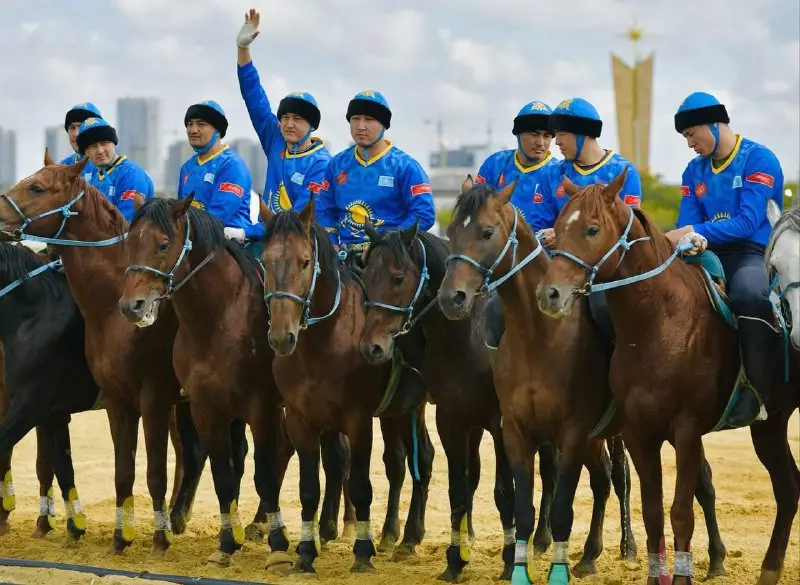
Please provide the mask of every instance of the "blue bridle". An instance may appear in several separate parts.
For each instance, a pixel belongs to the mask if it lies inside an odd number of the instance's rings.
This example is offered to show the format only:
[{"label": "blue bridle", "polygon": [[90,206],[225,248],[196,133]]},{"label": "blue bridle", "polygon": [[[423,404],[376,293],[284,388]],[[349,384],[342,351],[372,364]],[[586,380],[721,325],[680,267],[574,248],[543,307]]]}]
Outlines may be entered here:
[{"label": "blue bridle", "polygon": [[312,278],[308,292],[304,297],[285,291],[266,291],[266,268],[261,264],[265,289],[264,300],[268,317],[270,316],[270,298],[288,298],[301,304],[303,308],[300,327],[301,331],[305,329],[309,326],[325,320],[334,314],[338,308],[340,303],[342,286],[341,281],[341,277],[338,271],[338,266],[335,271],[337,279],[337,288],[332,309],[325,315],[321,317],[310,317],[311,302],[315,289],[318,277],[321,273],[318,255],[319,244],[315,233],[313,236],[314,262]]},{"label": "blue bridle", "polygon": [[[127,238],[128,233],[101,241],[91,242],[58,239],[63,231],[69,218],[79,214],[71,209],[86,193],[82,189],[74,198],[64,205],[49,211],[41,213],[31,218],[27,217],[13,199],[9,197],[7,193],[0,194],[0,199],[4,199],[18,215],[22,220],[22,225],[8,234],[18,240],[25,240],[42,243],[78,247],[101,247],[115,244]],[[25,229],[34,222],[59,213],[63,216],[61,224],[53,237],[47,238],[24,233]]]},{"label": "blue bridle", "polygon": [[625,229],[617,241],[594,266],[591,266],[570,252],[555,250],[551,251],[551,256],[563,256],[585,268],[587,272],[587,283],[580,289],[576,289],[576,293],[584,295],[617,288],[645,280],[656,276],[664,271],[674,260],[680,254],[692,249],[694,245],[690,242],[676,246],[670,257],[663,263],[657,267],[642,274],[610,282],[595,284],[594,281],[600,268],[618,248],[622,248],[622,253],[617,268],[622,262],[626,254],[635,243],[650,240],[650,236],[629,241],[629,234],[633,224],[634,214],[633,209],[629,207],[630,215]]},{"label": "blue bridle", "polygon": [[422,264],[422,268],[419,281],[414,295],[409,304],[405,307],[391,305],[376,301],[367,300],[364,305],[368,308],[378,308],[394,312],[398,312],[405,315],[402,327],[398,332],[393,335],[393,339],[409,332],[413,327],[432,307],[438,300],[435,298],[422,310],[416,318],[413,317],[414,308],[421,295],[426,283],[429,279],[429,272],[427,262],[427,254],[425,246],[421,240],[416,238],[421,250]]},{"label": "blue bridle", "polygon": [[47,271],[48,270],[61,268],[62,264],[60,259],[59,259],[43,265],[31,271],[24,276],[12,282],[8,285],[0,290],[0,298],[1,298],[8,294],[29,280]]}]

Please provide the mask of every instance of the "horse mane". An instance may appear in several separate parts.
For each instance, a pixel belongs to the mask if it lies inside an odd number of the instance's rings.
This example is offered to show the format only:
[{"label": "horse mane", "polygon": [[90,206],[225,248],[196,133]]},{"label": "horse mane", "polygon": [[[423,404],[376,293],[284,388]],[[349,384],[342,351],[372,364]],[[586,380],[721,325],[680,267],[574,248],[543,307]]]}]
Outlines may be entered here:
[{"label": "horse mane", "polygon": [[[356,276],[351,269],[338,261],[337,253],[324,228],[314,220],[311,226],[311,232],[316,238],[318,259],[323,276],[332,283],[337,279],[337,273],[343,284],[356,281]],[[299,214],[292,210],[285,210],[274,214],[265,226],[265,245],[273,238],[281,236],[286,237],[292,234],[307,237],[305,225]]]},{"label": "horse mane", "polygon": [[781,215],[780,219],[776,223],[771,233],[767,246],[765,254],[765,261],[768,265],[775,245],[781,235],[787,231],[794,231],[800,233],[800,206],[796,206]]},{"label": "horse mane", "polygon": [[[12,282],[24,277],[32,271],[40,267],[48,262],[26,247],[21,245],[13,245],[0,241],[0,288],[7,286]],[[72,298],[65,279],[51,270],[47,270],[27,282],[17,290],[31,290],[30,299],[36,299],[42,304],[67,297]]]},{"label": "horse mane", "polygon": [[[449,247],[446,241],[428,232],[418,232],[416,238],[420,240],[425,247],[430,280],[430,287],[435,290],[440,286],[446,270],[446,259],[450,252]],[[387,247],[404,269],[409,270],[416,266],[421,266],[422,258],[418,245],[412,244],[410,254],[402,239],[402,230],[391,230],[381,234],[379,239],[372,242],[367,252],[368,256],[378,247]]]},{"label": "horse mane", "polygon": [[[231,255],[241,268],[245,276],[260,282],[258,276],[260,268],[257,260],[239,244],[224,237],[224,231],[221,222],[203,210],[190,206],[186,214],[191,224],[191,232],[190,237],[194,248],[206,254],[220,250],[224,251]],[[131,229],[139,222],[145,220],[153,222],[166,234],[171,238],[175,237],[176,233],[175,225],[172,220],[172,209],[179,201],[155,198],[142,205],[136,212],[131,223]]]},{"label": "horse mane", "polygon": [[474,184],[471,188],[466,191],[459,194],[455,204],[453,216],[453,221],[462,223],[468,218],[474,219],[478,212],[489,198],[496,195],[496,190],[492,186],[484,184]]}]

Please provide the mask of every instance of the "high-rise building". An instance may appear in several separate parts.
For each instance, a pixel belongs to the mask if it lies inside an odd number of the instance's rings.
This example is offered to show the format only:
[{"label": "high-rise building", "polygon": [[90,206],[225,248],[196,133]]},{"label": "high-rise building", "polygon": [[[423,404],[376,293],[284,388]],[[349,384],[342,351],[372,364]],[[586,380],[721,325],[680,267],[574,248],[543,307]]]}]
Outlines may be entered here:
[{"label": "high-rise building", "polygon": [[180,140],[174,142],[169,146],[163,176],[163,187],[162,191],[170,198],[176,196],[178,185],[180,168],[184,162],[192,156],[193,150],[186,140]]},{"label": "high-rise building", "polygon": [[263,195],[265,184],[267,164],[267,159],[260,144],[248,139],[237,139],[230,142],[230,146],[242,157],[251,173],[252,179],[252,188],[259,193]]},{"label": "high-rise building", "polygon": [[47,150],[52,158],[57,162],[61,161],[67,156],[73,152],[72,148],[69,141],[69,137],[62,126],[53,126],[45,128],[45,142]]},{"label": "high-rise building", "polygon": [[159,168],[160,164],[160,151],[159,146],[161,101],[157,98],[122,98],[117,101],[117,123],[116,128],[119,140],[118,151],[139,164],[151,175],[157,187],[164,186]]},{"label": "high-rise building", "polygon": [[4,191],[9,187],[16,183],[16,135],[14,131],[0,127],[0,191]]}]

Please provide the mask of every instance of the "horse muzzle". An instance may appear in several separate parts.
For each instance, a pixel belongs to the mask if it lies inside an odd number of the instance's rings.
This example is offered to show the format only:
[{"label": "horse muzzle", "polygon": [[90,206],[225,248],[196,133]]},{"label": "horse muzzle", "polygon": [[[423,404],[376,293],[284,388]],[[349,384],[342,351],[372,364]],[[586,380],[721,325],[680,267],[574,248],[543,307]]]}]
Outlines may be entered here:
[{"label": "horse muzzle", "polygon": [[159,299],[149,299],[146,297],[137,297],[135,298],[122,298],[119,302],[119,308],[122,315],[131,323],[143,328],[153,325],[157,319],[159,303]]},{"label": "horse muzzle", "polygon": [[287,356],[293,353],[296,349],[298,337],[294,331],[287,331],[283,333],[274,333],[271,328],[268,334],[268,343],[277,356]]},{"label": "horse muzzle", "polygon": [[559,285],[551,284],[549,285],[540,285],[537,289],[537,302],[540,310],[545,314],[551,317],[558,318],[562,318],[569,315],[576,297],[576,293],[574,287],[570,285]]}]

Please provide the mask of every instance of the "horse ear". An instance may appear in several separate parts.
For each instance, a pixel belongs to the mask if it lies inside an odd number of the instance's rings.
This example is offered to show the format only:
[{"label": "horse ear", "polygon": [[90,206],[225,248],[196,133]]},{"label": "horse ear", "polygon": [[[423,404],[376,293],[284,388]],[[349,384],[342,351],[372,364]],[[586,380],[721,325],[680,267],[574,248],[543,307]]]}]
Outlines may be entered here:
[{"label": "horse ear", "polygon": [[56,164],[54,160],[52,158],[47,148],[45,148],[44,159],[44,166],[49,166],[54,165]]},{"label": "horse ear", "polygon": [[382,238],[371,221],[367,220],[365,224],[365,232],[369,240],[374,243],[378,241]]},{"label": "horse ear", "polygon": [[264,224],[268,224],[275,214],[269,207],[261,196],[259,199],[259,210],[260,216]]},{"label": "horse ear", "polygon": [[83,173],[83,172],[89,161],[85,156],[82,160],[77,163],[73,164],[68,167],[68,171],[73,179],[80,177]]},{"label": "horse ear", "polygon": [[626,166],[623,171],[608,184],[604,189],[604,195],[613,202],[619,195],[627,177],[628,170]]},{"label": "horse ear", "polygon": [[141,193],[137,192],[136,192],[134,196],[134,209],[137,210],[143,206],[145,202],[145,198],[144,197]]},{"label": "horse ear", "polygon": [[776,223],[780,220],[781,216],[781,211],[777,203],[773,199],[769,199],[767,203],[767,216],[771,227],[774,227]]},{"label": "horse ear", "polygon": [[564,176],[561,184],[564,188],[566,192],[570,197],[575,195],[580,189],[580,187],[570,180],[568,177]]},{"label": "horse ear", "polygon": [[514,180],[497,193],[497,196],[500,200],[503,205],[507,204],[510,200],[516,187],[517,182],[518,181]]},{"label": "horse ear", "polygon": [[466,178],[463,182],[462,184],[461,191],[462,194],[466,192],[474,186],[474,182],[472,178],[471,174],[468,174]]},{"label": "horse ear", "polygon": [[312,195],[309,200],[305,207],[300,214],[300,218],[306,230],[306,232],[310,234],[312,229],[315,213],[315,197],[316,196]]},{"label": "horse ear", "polygon": [[410,247],[412,243],[418,234],[419,228],[419,219],[417,218],[412,226],[401,231],[401,239],[403,243],[406,247]]},{"label": "horse ear", "polygon": [[172,202],[170,206],[170,210],[173,221],[175,221],[186,215],[194,200],[194,190],[187,197]]}]

